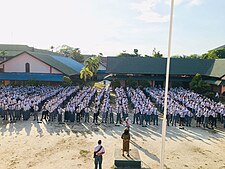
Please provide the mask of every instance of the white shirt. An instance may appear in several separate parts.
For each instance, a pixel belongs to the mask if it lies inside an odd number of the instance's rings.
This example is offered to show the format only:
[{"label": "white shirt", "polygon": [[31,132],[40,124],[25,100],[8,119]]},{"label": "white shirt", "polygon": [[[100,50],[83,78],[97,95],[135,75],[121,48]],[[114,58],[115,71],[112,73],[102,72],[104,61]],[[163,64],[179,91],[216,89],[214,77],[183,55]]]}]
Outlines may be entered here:
[{"label": "white shirt", "polygon": [[97,154],[100,153],[105,153],[105,150],[103,146],[102,147],[100,151],[97,150],[99,150],[99,149],[101,145],[99,144],[94,147],[94,152],[98,151],[98,152]]}]

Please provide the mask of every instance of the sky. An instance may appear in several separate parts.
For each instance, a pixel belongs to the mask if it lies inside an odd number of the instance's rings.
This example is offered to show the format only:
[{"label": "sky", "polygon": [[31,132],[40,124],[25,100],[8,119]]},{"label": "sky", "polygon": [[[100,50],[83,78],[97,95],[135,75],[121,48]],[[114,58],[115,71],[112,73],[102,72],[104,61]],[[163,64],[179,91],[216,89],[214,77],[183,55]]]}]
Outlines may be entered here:
[{"label": "sky", "polygon": [[[129,53],[133,53],[133,49],[138,49],[139,53],[143,55],[151,55],[154,48],[158,51],[167,56],[169,26],[170,4],[170,0],[0,0],[1,9],[0,14],[1,27],[0,28],[0,44],[22,44],[43,49],[50,49],[50,45],[56,47],[65,44],[73,47],[80,48],[82,54],[94,54],[103,53],[104,56],[115,56],[124,51]],[[174,17],[172,40],[172,48],[171,55],[179,55],[202,54],[210,50],[225,44],[225,0],[175,0]]]}]

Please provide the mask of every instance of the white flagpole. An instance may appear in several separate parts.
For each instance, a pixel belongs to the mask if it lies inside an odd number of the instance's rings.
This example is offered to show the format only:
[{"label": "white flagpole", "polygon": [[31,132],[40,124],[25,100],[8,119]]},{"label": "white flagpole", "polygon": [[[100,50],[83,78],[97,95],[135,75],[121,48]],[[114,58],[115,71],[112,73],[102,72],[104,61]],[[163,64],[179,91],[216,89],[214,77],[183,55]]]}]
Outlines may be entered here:
[{"label": "white flagpole", "polygon": [[165,146],[166,132],[166,122],[167,106],[168,95],[169,81],[169,77],[170,63],[171,47],[172,28],[173,18],[174,1],[175,0],[171,0],[171,4],[170,17],[170,23],[169,34],[168,51],[167,65],[166,72],[166,77],[165,92],[164,109],[164,113],[162,127],[162,135],[161,152],[160,165],[160,169],[163,169],[164,167],[165,150]]}]

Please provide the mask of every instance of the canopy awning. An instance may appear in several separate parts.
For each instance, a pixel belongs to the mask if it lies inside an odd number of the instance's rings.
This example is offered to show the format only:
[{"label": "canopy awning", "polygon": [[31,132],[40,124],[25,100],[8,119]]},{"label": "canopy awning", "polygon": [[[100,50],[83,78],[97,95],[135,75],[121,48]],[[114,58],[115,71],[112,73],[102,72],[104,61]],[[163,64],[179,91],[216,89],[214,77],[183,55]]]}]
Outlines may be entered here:
[{"label": "canopy awning", "polygon": [[60,74],[56,74],[40,73],[32,73],[16,72],[1,72],[0,75],[0,80],[7,80],[24,81],[29,80],[46,81],[53,81],[58,82],[63,81],[63,76],[65,75]]}]

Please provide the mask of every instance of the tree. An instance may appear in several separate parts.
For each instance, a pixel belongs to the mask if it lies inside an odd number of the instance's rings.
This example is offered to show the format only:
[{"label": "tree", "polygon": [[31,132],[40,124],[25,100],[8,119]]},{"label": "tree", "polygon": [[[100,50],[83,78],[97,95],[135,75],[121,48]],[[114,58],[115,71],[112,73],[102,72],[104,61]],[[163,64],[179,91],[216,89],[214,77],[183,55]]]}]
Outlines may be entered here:
[{"label": "tree", "polygon": [[154,48],[152,53],[153,57],[158,58],[162,58],[163,56],[164,55],[159,52],[161,51],[156,51],[156,48]]},{"label": "tree", "polygon": [[208,84],[204,81],[202,79],[201,75],[197,73],[193,78],[191,82],[190,83],[190,89],[191,89],[198,93],[202,94],[208,91],[209,89],[209,84]]},{"label": "tree", "polygon": [[84,59],[84,58],[81,54],[81,52],[79,48],[74,48],[67,45],[63,45],[56,51],[61,54],[62,54],[67,57],[69,57],[77,61],[78,62],[83,63]]},{"label": "tree", "polygon": [[127,52],[123,52],[119,54],[118,57],[136,57],[136,55],[135,54],[125,53]]},{"label": "tree", "polygon": [[202,59],[212,59],[225,58],[225,48],[218,48],[220,49],[212,50],[211,50],[201,56]]},{"label": "tree", "polygon": [[200,58],[200,56],[196,54],[190,54],[192,55],[186,56],[186,58],[190,58],[195,59]]},{"label": "tree", "polygon": [[66,85],[67,86],[72,84],[72,80],[69,78],[71,77],[65,76],[64,75],[63,80],[64,85]]},{"label": "tree", "polygon": [[151,57],[153,56],[146,55],[145,53],[144,57]]},{"label": "tree", "polygon": [[99,56],[94,56],[96,57],[91,57],[84,61],[86,62],[84,62],[85,68],[88,68],[94,75],[96,73],[100,65],[100,63],[101,57]]},{"label": "tree", "polygon": [[80,79],[84,79],[85,83],[88,77],[92,77],[93,75],[93,74],[89,69],[88,67],[83,67],[81,71],[80,72]]},{"label": "tree", "polygon": [[201,59],[218,59],[219,58],[215,50],[210,50],[212,51],[209,51],[201,56]]},{"label": "tree", "polygon": [[5,56],[7,55],[7,52],[5,51],[0,51],[0,56],[4,57]]},{"label": "tree", "polygon": [[216,52],[218,57],[221,58],[225,58],[225,48],[219,48],[221,49],[217,49]]},{"label": "tree", "polygon": [[51,46],[50,49],[53,53],[54,46]]},{"label": "tree", "polygon": [[183,56],[181,55],[173,55],[175,56],[171,56],[171,58],[183,58]]},{"label": "tree", "polygon": [[138,51],[138,49],[134,49],[134,54],[137,56],[139,56]]}]

